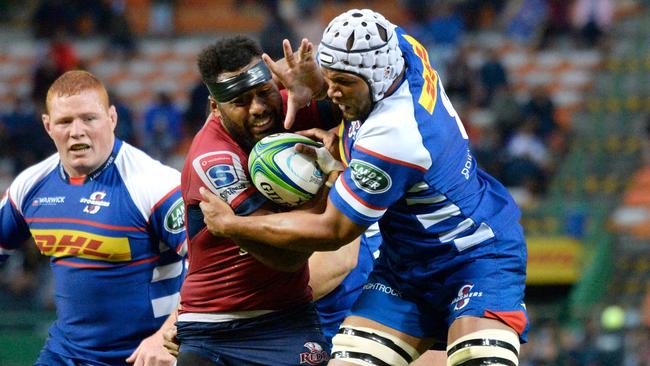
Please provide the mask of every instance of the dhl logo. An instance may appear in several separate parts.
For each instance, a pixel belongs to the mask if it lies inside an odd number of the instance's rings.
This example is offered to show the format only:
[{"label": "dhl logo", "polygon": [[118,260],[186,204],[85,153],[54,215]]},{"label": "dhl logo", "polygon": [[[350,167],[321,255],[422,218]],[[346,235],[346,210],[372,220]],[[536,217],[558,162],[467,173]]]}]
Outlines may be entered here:
[{"label": "dhl logo", "polygon": [[438,76],[431,66],[429,60],[428,54],[425,48],[415,39],[407,35],[402,35],[412,46],[415,53],[420,59],[422,62],[424,70],[422,74],[424,81],[424,83],[421,94],[418,101],[420,105],[424,108],[432,115],[435,106],[437,94],[436,88]]},{"label": "dhl logo", "polygon": [[128,238],[124,237],[111,237],[103,236],[81,231],[69,230],[36,230],[32,229],[32,234],[41,253],[45,255],[57,257],[68,257],[72,256],[89,259],[113,262],[131,261],[131,253]]}]

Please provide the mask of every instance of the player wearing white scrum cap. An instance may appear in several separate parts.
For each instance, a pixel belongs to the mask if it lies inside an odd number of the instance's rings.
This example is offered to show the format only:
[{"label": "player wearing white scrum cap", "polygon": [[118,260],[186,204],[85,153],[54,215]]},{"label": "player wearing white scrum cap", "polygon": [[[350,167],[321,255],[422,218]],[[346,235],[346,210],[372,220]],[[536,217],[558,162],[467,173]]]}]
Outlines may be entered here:
[{"label": "player wearing white scrum cap", "polygon": [[321,66],[326,68],[354,73],[358,75],[368,83],[373,101],[377,102],[383,98],[386,92],[402,72],[404,67],[404,61],[394,29],[395,25],[387,21],[382,15],[367,9],[349,11],[332,20],[324,33],[318,49],[318,59]]}]

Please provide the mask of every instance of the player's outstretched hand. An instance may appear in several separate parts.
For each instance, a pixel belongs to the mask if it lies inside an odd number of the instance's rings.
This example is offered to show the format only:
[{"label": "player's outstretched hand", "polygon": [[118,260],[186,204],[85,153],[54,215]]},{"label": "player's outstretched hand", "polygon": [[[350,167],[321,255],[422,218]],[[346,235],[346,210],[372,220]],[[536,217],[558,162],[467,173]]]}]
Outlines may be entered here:
[{"label": "player's outstretched hand", "polygon": [[275,79],[284,85],[288,92],[288,106],[284,124],[285,128],[288,129],[293,125],[297,111],[310,103],[313,98],[320,98],[324,96],[325,86],[325,82],[318,65],[314,57],[314,45],[305,38],[303,38],[299,48],[295,54],[293,51],[290,42],[286,39],[283,41],[284,59],[273,61],[266,53],[261,56],[273,74]]},{"label": "player's outstretched hand", "polygon": [[225,236],[229,216],[235,216],[231,207],[219,197],[204,187],[200,187],[199,192],[201,195],[201,201],[199,205],[204,215],[204,221],[209,232],[216,236]]},{"label": "player's outstretched hand", "polygon": [[176,363],[176,358],[170,354],[164,345],[163,335],[157,332],[155,334],[143,340],[136,349],[126,360],[127,363],[131,363],[135,366],[172,366]]}]

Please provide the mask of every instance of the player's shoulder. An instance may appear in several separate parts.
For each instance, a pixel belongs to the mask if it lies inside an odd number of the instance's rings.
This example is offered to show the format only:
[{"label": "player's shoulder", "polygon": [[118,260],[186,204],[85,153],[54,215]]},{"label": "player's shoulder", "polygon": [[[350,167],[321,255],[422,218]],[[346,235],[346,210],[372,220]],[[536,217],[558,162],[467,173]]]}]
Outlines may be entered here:
[{"label": "player's shoulder", "polygon": [[376,104],[371,113],[359,129],[355,144],[358,149],[364,149],[390,160],[401,161],[416,165],[427,169],[431,164],[430,156],[423,143],[423,139],[415,117],[413,105],[407,88],[403,85],[394,94]]},{"label": "player's shoulder", "polygon": [[153,158],[143,151],[125,142],[124,142],[116,159],[115,164],[122,178],[127,185],[135,186],[139,187],[144,186],[149,190],[155,190],[159,189],[166,193],[170,190],[180,185],[180,172],[174,168],[168,166]]},{"label": "player's shoulder", "polygon": [[60,159],[58,153],[55,153],[42,161],[31,166],[19,173],[10,186],[9,189],[10,194],[14,200],[18,200],[44,179],[58,167]]},{"label": "player's shoulder", "polygon": [[194,159],[207,153],[218,151],[227,151],[239,155],[245,155],[242,148],[234,140],[221,125],[219,119],[215,117],[211,117],[201,129],[197,133],[193,139],[191,146],[187,155],[188,159]]}]

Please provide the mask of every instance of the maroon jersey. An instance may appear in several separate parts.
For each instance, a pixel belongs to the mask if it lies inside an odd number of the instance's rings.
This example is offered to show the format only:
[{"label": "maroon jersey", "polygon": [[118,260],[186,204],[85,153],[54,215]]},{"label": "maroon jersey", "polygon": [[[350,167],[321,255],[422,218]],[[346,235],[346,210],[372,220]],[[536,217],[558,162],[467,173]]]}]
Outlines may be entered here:
[{"label": "maroon jersey", "polygon": [[[219,118],[212,115],[195,137],[187,156],[182,172],[181,188],[185,205],[189,244],[188,252],[189,269],[181,291],[181,313],[204,313],[258,310],[281,310],[311,301],[311,290],[308,285],[309,273],[306,263],[300,270],[291,273],[276,271],[267,267],[242,250],[231,239],[215,237],[207,231],[199,205],[200,200],[199,187],[205,187],[230,204],[237,215],[247,215],[259,209],[267,200],[253,187],[248,170],[248,152],[244,151],[223,127]],[[316,102],[309,107],[301,110],[297,117],[301,125],[321,126]],[[286,94],[282,93],[286,104]]]}]

